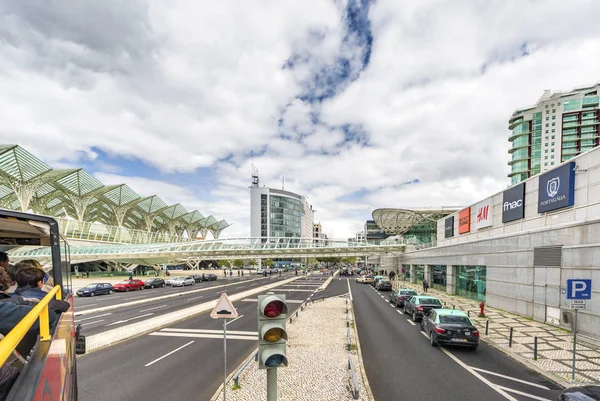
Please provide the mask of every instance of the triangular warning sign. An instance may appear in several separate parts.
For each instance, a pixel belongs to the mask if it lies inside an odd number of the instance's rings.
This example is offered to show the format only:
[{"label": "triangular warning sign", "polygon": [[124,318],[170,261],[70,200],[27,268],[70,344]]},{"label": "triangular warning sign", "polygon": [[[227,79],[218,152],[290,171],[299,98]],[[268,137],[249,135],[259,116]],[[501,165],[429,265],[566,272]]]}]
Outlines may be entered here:
[{"label": "triangular warning sign", "polygon": [[233,306],[227,295],[223,292],[216,305],[209,316],[214,319],[221,318],[237,318],[238,314],[236,310]]}]

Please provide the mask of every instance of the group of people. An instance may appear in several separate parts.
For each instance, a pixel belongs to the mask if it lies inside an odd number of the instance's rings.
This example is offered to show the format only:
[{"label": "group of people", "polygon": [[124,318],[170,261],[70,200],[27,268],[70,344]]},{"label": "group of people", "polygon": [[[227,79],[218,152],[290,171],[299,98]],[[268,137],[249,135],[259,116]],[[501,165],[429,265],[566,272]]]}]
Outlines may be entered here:
[{"label": "group of people", "polygon": [[[53,285],[53,280],[44,270],[38,261],[32,259],[21,261],[15,264],[10,263],[9,255],[4,252],[0,252],[0,338],[8,334],[34,307],[39,301],[45,297]],[[18,376],[22,359],[21,355],[28,355],[35,344],[39,330],[39,324],[36,320],[9,360],[0,367],[0,401],[4,400]],[[69,302],[53,299],[49,304],[49,320],[52,327],[57,323],[60,313],[66,312],[70,306]]]}]

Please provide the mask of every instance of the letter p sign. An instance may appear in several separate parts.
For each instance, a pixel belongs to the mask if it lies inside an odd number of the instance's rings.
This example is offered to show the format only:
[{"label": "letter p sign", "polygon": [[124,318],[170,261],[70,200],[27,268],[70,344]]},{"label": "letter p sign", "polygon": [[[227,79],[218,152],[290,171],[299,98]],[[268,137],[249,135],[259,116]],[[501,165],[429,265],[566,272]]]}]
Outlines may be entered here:
[{"label": "letter p sign", "polygon": [[567,279],[567,299],[591,299],[592,279]]}]

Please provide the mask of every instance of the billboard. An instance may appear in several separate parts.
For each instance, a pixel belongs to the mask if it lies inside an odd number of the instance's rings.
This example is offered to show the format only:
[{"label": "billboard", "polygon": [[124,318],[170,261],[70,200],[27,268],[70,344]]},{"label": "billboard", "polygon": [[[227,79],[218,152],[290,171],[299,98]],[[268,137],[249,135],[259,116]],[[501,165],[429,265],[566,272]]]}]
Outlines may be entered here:
[{"label": "billboard", "polygon": [[445,238],[453,237],[454,235],[454,216],[449,216],[451,217],[446,218],[444,224],[445,222]]},{"label": "billboard", "polygon": [[574,205],[574,200],[575,162],[570,162],[555,169],[545,173],[539,176],[538,205],[538,213],[543,213]]},{"label": "billboard", "polygon": [[524,218],[525,204],[525,182],[512,187],[503,192],[502,211],[502,222],[504,223]]},{"label": "billboard", "polygon": [[459,234],[469,233],[470,229],[470,221],[471,207],[464,209],[459,212],[459,221],[458,230]]},{"label": "billboard", "polygon": [[491,197],[487,199],[478,203],[472,208],[474,208],[475,218],[473,224],[475,230],[491,226],[493,217],[493,201]]}]

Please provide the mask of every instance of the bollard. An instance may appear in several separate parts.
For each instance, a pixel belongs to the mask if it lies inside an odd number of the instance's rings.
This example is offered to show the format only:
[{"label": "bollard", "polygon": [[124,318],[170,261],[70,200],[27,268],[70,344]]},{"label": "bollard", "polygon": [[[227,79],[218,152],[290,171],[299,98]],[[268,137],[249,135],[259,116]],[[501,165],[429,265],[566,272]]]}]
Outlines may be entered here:
[{"label": "bollard", "polygon": [[509,334],[509,347],[512,347],[513,333],[513,329],[511,326]]},{"label": "bollard", "polygon": [[485,333],[486,337],[488,335],[489,321],[490,320],[486,320],[486,324]]},{"label": "bollard", "polygon": [[534,338],[534,353],[533,360],[537,360],[537,353],[538,343],[538,339],[536,335]]},{"label": "bollard", "polygon": [[452,309],[454,310],[455,309],[455,305],[452,305]]},{"label": "bollard", "polygon": [[467,311],[467,314],[470,319],[470,311]]}]

